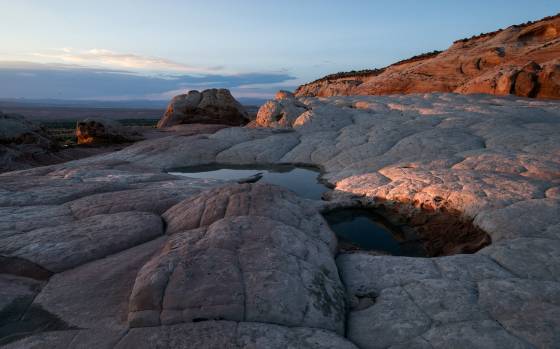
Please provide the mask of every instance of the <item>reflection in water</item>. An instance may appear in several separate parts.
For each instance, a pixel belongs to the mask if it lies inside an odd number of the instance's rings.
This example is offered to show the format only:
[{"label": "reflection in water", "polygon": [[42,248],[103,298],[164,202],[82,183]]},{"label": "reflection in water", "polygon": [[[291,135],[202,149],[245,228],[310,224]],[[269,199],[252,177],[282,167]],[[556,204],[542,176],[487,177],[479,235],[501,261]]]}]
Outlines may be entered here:
[{"label": "reflection in water", "polygon": [[382,217],[364,209],[354,208],[346,208],[329,212],[324,215],[331,228],[340,239],[341,250],[351,250],[356,249],[377,251],[399,256],[415,256],[417,257],[426,256],[426,253],[420,242],[413,237],[408,237],[398,229],[394,227]]},{"label": "reflection in water", "polygon": [[[284,187],[305,198],[320,200],[323,193],[327,192],[329,189],[318,180],[319,175],[319,171],[313,168],[307,167],[297,167],[289,165],[253,166],[217,165],[189,167],[175,169],[169,172],[170,174],[179,175],[195,178],[226,180],[232,180],[242,182],[264,182]],[[257,178],[259,174],[263,174],[261,178]]]}]

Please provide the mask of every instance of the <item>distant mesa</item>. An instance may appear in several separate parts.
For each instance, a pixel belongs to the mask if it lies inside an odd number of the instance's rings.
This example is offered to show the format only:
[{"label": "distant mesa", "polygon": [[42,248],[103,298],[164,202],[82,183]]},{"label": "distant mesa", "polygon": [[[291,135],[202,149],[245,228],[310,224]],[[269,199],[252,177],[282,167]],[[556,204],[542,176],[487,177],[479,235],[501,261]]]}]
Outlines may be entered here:
[{"label": "distant mesa", "polygon": [[160,128],[168,127],[180,124],[192,124],[196,123],[207,124],[222,124],[234,126],[246,125],[250,120],[247,112],[243,107],[231,94],[229,90],[225,89],[208,89],[201,92],[194,90],[189,91],[188,93],[175,96],[170,102],[165,113],[158,123],[157,127]]},{"label": "distant mesa", "polygon": [[452,92],[464,94],[483,93],[498,95],[514,95],[533,98],[560,99],[560,14],[539,21],[527,23],[457,41],[449,48],[443,52],[435,51],[398,62],[385,68],[356,71],[333,74],[301,86],[295,92],[296,96],[315,96],[324,97],[342,95],[376,95],[445,92]]}]

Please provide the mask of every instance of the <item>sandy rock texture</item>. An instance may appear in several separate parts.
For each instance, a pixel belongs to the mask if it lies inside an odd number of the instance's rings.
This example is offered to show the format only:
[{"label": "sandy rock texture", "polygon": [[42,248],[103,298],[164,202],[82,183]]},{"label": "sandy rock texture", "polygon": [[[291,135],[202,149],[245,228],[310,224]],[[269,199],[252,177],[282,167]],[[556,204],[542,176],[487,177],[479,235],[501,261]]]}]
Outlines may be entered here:
[{"label": "sandy rock texture", "polygon": [[157,127],[162,128],[182,124],[191,124],[195,123],[210,124],[222,124],[236,126],[243,125],[250,121],[248,114],[243,107],[231,94],[229,90],[225,89],[208,89],[201,92],[194,90],[189,91],[188,93],[175,96],[169,103],[166,111],[158,123]]},{"label": "sandy rock texture", "polygon": [[532,23],[512,26],[506,29],[457,41],[445,51],[417,56],[378,70],[334,74],[301,86],[296,91],[296,96],[377,95],[401,93],[455,92],[464,94],[481,93],[500,95],[512,94],[525,97],[560,99],[560,14]]},{"label": "sandy rock texture", "polygon": [[[560,306],[560,103],[523,98],[448,94],[415,94],[395,96],[363,96],[292,99],[306,108],[288,125],[267,124],[254,128],[227,127],[212,134],[187,135],[169,131],[167,136],[138,142],[120,151],[62,164],[0,174],[0,279],[2,299],[0,314],[12,314],[0,323],[0,340],[10,348],[98,347],[103,348],[200,347],[269,348],[551,348],[559,346]],[[426,214],[448,215],[484,230],[493,242],[475,253],[424,258],[375,256],[366,253],[336,254],[336,239],[319,212],[329,207],[353,206],[376,208],[398,213],[404,221],[421,225]],[[334,186],[326,201],[305,200],[282,188],[263,184],[244,184],[173,176],[165,172],[178,167],[209,164],[307,164],[321,166],[323,178]],[[456,224],[429,238],[450,241],[464,233]]]}]

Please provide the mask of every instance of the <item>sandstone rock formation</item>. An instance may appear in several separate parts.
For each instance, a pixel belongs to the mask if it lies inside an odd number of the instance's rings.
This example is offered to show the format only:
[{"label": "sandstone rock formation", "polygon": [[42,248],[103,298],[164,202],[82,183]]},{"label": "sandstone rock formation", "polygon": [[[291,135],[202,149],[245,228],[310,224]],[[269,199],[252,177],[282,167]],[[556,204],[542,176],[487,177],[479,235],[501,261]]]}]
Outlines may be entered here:
[{"label": "sandstone rock formation", "polygon": [[344,290],[338,276],[333,257],[336,243],[332,232],[326,228],[317,211],[304,209],[296,195],[265,185],[243,184],[204,192],[169,209],[164,215],[170,227],[167,232],[171,237],[161,251],[140,270],[130,298],[129,321],[131,328],[218,319],[235,321],[266,322],[284,325],[322,328],[344,334],[345,301]]},{"label": "sandstone rock formation", "polygon": [[[212,134],[182,135],[169,131],[169,136],[136,143],[120,151],[67,163],[0,174],[0,319],[0,341],[8,348],[57,348],[62,347],[139,348],[165,347],[302,348],[549,348],[558,345],[560,310],[560,103],[522,98],[447,94],[299,98],[306,108],[289,129],[230,127]],[[493,243],[472,254],[419,258],[370,255],[366,253],[335,254],[336,240],[318,211],[345,205],[396,210],[405,221],[419,220],[415,212],[454,213],[488,233]],[[179,166],[214,164],[313,164],[322,168],[322,178],[334,186],[326,201],[304,200],[280,187],[177,177],[164,172]],[[433,238],[448,241],[463,233],[453,226]]]},{"label": "sandstone rock formation", "polygon": [[170,102],[165,113],[158,123],[157,127],[160,128],[181,124],[201,123],[216,124],[222,124],[236,126],[245,125],[249,120],[248,115],[241,104],[235,99],[227,89],[208,89],[201,92],[195,90],[191,90],[186,94],[175,96]]},{"label": "sandstone rock formation", "polygon": [[291,127],[298,117],[307,110],[306,105],[298,101],[292,93],[287,91],[279,91],[273,100],[268,101],[262,106],[260,108],[257,114],[256,122],[256,126],[273,127]]},{"label": "sandstone rock formation", "polygon": [[25,119],[23,116],[15,114],[5,114],[0,111],[0,171],[19,169],[26,166],[27,162],[31,162],[37,157],[47,153],[55,147],[54,143],[39,125],[33,123]]},{"label": "sandstone rock formation", "polygon": [[140,140],[142,137],[139,133],[126,129],[122,124],[115,120],[98,118],[96,119],[86,119],[77,122],[75,134],[77,139],[77,144],[107,144],[129,142]]},{"label": "sandstone rock formation", "polygon": [[404,93],[454,92],[465,94],[476,93],[487,93],[499,95],[512,94],[525,97],[546,98],[560,98],[560,20],[560,15],[534,22],[512,26],[506,29],[457,41],[445,51],[426,54],[396,63],[388,67],[376,70],[334,74],[301,86],[296,91],[296,96],[373,95],[397,94]]}]

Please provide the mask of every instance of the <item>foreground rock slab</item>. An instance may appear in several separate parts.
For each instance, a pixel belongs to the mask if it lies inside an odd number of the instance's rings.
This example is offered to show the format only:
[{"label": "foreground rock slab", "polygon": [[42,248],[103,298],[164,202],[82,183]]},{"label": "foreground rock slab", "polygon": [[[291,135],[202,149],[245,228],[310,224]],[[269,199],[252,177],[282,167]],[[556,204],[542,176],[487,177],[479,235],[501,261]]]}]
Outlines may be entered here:
[{"label": "foreground rock slab", "polygon": [[358,349],[351,342],[328,331],[310,328],[284,327],[276,325],[253,323],[239,323],[223,321],[209,321],[205,322],[167,326],[131,329],[125,334],[91,330],[60,331],[46,333],[30,337],[6,346],[11,349],[18,348],[86,348],[90,347],[127,349],[140,348],[165,348],[176,349],[188,347],[216,349],[229,348],[235,349],[252,348],[263,348],[280,349],[284,348],[323,349]]},{"label": "foreground rock slab", "polygon": [[98,259],[147,241],[163,234],[163,225],[161,220],[158,216],[148,213],[125,212],[117,214],[93,216],[77,222],[55,227],[35,229],[26,233],[24,238],[18,234],[2,239],[2,245],[0,251],[4,256],[21,258],[42,266],[48,270],[55,272],[60,272],[80,265],[86,262]]},{"label": "foreground rock slab", "polygon": [[[7,300],[2,306],[9,308],[19,295],[28,307],[19,307],[18,319],[0,328],[7,347],[152,347],[157,344],[177,348],[194,342],[202,347],[276,347],[450,348],[546,348],[556,346],[560,297],[560,215],[560,103],[513,97],[469,96],[450,94],[295,99],[306,108],[291,124],[251,128],[228,127],[213,134],[190,134],[169,130],[169,136],[139,142],[120,151],[72,162],[0,175],[0,270]],[[422,258],[375,256],[362,252],[336,255],[336,240],[318,211],[347,205],[387,211],[411,226],[422,226],[427,216],[446,214],[484,230],[492,243],[473,254]],[[179,167],[212,164],[312,164],[322,168],[322,178],[333,186],[327,202],[304,200],[279,187],[177,177],[165,172]],[[458,223],[429,236],[443,245],[469,237]]]},{"label": "foreground rock slab", "polygon": [[[299,199],[294,195],[269,186],[244,184],[210,191],[171,208],[165,215],[170,224],[167,232],[173,234],[159,254],[147,263],[139,273],[131,295],[129,321],[132,327],[141,327],[217,319],[271,323],[293,326],[315,327],[344,333],[345,293],[339,279],[333,257],[333,233],[327,229],[318,230],[311,222],[321,219],[316,212],[303,210],[298,203]],[[172,219],[180,214],[183,229]],[[276,213],[265,218],[262,208]],[[291,210],[301,213],[299,219],[295,220]],[[203,217],[195,215],[192,211],[204,212]],[[267,206],[262,205],[268,197]]]}]

